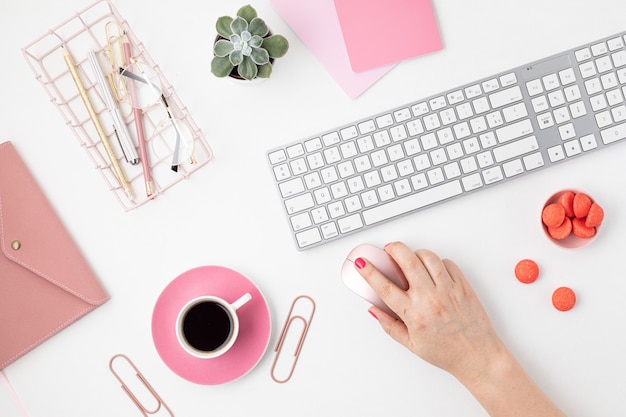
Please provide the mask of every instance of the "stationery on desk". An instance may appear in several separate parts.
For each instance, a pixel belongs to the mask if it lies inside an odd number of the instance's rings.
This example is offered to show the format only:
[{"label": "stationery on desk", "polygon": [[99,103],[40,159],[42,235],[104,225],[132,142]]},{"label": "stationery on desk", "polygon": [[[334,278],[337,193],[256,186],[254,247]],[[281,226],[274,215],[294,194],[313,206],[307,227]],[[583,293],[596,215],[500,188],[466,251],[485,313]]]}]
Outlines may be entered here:
[{"label": "stationery on desk", "polygon": [[389,65],[357,73],[351,69],[347,51],[342,36],[340,24],[338,19],[333,0],[318,0],[314,1],[294,0],[271,0],[273,6],[307,47],[311,51],[350,98],[354,99],[358,97],[395,66]]},{"label": "stationery on desk", "polygon": [[72,78],[78,90],[84,104],[95,127],[111,163],[114,172],[127,197],[132,199],[133,195],[132,190],[115,154],[108,138],[99,120],[93,105],[78,73],[73,58],[65,46],[62,46],[65,61]]},{"label": "stationery on desk", "polygon": [[385,65],[397,63],[403,60],[440,50],[442,46],[432,7],[431,0],[334,0],[337,14],[341,27],[352,69],[356,72],[367,70]]},{"label": "stationery on desk", "polygon": [[[96,169],[101,174],[108,189],[126,211],[134,209],[154,199],[176,184],[187,179],[193,173],[213,159],[213,152],[202,131],[187,108],[127,21],[117,10],[110,0],[96,0],[92,4],[72,15],[25,46],[22,51],[29,66]],[[122,116],[114,130],[112,120],[103,104],[106,94],[103,83],[97,83],[85,53],[89,49],[93,50],[104,76],[106,87],[114,98],[111,108],[117,106]],[[125,77],[131,71],[121,72],[131,67],[136,71],[139,66],[148,72],[158,93],[157,99],[149,103],[142,79],[133,82]],[[124,155],[138,164],[132,165],[123,160],[114,135],[124,129],[123,124],[131,135]],[[134,86],[137,101],[131,106]]]},{"label": "stationery on desk", "polygon": [[95,76],[97,83],[100,87],[101,92],[110,115],[112,119],[113,126],[113,130],[119,142],[126,161],[134,165],[140,162],[129,132],[120,112],[114,97],[108,87],[101,67],[93,50],[88,50],[87,55]]},{"label": "stationery on desk", "polygon": [[[143,172],[145,183],[146,195],[149,197],[154,194],[154,185],[151,174],[149,161],[146,146],[146,142],[142,119],[142,113],[137,104],[137,94],[134,85],[134,80],[128,77],[127,82],[133,113],[140,153],[140,160],[142,164]],[[122,42],[124,55],[125,65],[130,66],[132,59],[131,47],[127,36],[124,32]]]},{"label": "stationery on desk", "polygon": [[391,70],[399,61],[441,49],[442,47],[430,0],[371,0],[364,2],[357,0],[318,0],[313,2],[300,0],[271,0],[273,6],[307,47],[316,57],[351,99],[355,99]]}]

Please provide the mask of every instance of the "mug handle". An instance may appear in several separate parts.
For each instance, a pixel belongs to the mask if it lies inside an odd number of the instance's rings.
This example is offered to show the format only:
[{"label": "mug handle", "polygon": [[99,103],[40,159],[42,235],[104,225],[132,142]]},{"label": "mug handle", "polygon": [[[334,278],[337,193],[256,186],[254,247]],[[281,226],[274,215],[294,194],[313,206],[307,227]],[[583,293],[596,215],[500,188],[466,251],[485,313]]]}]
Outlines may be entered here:
[{"label": "mug handle", "polygon": [[239,299],[232,303],[231,302],[231,307],[235,310],[239,309],[242,306],[252,299],[252,296],[248,293],[243,294]]}]

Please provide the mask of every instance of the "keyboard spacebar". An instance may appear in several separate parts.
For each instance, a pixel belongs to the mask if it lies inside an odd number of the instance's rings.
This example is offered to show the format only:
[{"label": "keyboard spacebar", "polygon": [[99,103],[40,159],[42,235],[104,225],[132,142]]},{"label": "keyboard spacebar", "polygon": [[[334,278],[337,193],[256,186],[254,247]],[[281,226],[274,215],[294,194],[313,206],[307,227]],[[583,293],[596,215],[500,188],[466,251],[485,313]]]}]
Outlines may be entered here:
[{"label": "keyboard spacebar", "polygon": [[365,224],[369,225],[383,221],[438,202],[462,193],[461,183],[456,180],[401,198],[390,202],[364,211],[362,213]]}]

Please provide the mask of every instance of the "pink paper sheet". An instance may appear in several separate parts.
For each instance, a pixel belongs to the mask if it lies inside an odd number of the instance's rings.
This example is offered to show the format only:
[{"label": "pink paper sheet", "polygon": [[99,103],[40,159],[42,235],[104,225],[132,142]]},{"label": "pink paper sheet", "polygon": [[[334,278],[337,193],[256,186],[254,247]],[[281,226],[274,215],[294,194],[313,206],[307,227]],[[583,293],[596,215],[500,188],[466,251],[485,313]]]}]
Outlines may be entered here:
[{"label": "pink paper sheet", "polygon": [[355,99],[395,66],[387,65],[361,72],[355,73],[351,67],[342,32],[333,0],[271,0],[272,5],[307,47],[313,53],[350,98]]},{"label": "pink paper sheet", "polygon": [[352,69],[358,72],[397,62],[424,54],[440,50],[442,46],[432,8],[431,0],[334,0],[337,14],[342,30]]}]

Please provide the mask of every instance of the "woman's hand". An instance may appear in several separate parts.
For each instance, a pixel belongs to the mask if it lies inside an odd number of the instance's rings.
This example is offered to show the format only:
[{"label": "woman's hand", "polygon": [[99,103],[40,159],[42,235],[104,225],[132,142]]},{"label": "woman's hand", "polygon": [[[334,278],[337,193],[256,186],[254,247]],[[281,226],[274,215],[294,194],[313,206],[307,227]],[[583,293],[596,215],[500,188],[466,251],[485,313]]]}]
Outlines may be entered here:
[{"label": "woman's hand", "polygon": [[383,329],[394,339],[428,362],[449,372],[465,385],[492,417],[564,417],[563,413],[547,398],[519,364],[499,338],[479,300],[458,266],[450,260],[442,260],[432,252],[427,250],[413,251],[403,244],[398,242],[385,245],[385,251],[395,260],[407,279],[409,288],[405,291],[395,285],[366,260],[359,258],[354,263],[360,274],[399,318],[391,316],[374,305],[369,310],[379,321]]},{"label": "woman's hand", "polygon": [[480,373],[495,355],[504,348],[481,304],[458,266],[450,260],[442,260],[432,252],[427,250],[419,250],[414,252],[402,243],[393,243],[385,246],[385,251],[392,257],[402,270],[409,284],[408,290],[404,291],[397,287],[368,262],[359,271],[386,304],[398,315],[400,321],[374,306],[370,310],[379,320],[384,330],[394,339],[428,362],[445,370],[460,378],[471,371]]}]

